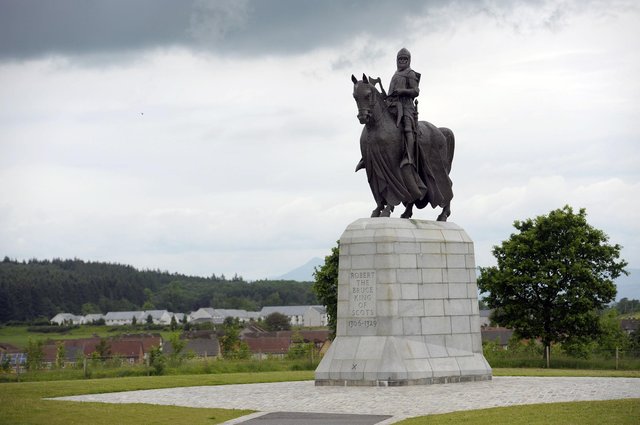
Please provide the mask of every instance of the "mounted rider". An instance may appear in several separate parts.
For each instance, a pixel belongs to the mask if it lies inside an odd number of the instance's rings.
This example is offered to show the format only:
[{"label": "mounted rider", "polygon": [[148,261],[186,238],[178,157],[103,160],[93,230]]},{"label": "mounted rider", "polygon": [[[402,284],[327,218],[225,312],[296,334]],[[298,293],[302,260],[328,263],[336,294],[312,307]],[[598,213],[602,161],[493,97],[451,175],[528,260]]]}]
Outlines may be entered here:
[{"label": "mounted rider", "polygon": [[397,54],[397,70],[391,80],[386,101],[397,116],[396,126],[400,126],[402,124],[404,132],[405,154],[400,166],[411,165],[415,167],[417,128],[417,100],[414,104],[414,100],[419,94],[419,85],[421,74],[416,72],[410,68],[411,54],[406,48],[402,48]]}]

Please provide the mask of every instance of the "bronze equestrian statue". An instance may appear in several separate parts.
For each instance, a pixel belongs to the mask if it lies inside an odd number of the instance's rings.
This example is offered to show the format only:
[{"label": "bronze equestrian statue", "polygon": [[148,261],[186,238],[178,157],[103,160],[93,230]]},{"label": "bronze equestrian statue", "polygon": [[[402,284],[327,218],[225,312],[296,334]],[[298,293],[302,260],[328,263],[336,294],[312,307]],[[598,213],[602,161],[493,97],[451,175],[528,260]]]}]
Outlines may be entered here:
[{"label": "bronze equestrian statue", "polygon": [[[414,205],[421,209],[430,204],[434,209],[438,206],[443,209],[437,220],[446,221],[451,212],[450,204],[453,197],[452,182],[449,176],[453,159],[455,144],[453,132],[447,128],[439,128],[428,122],[417,120],[417,97],[419,93],[420,74],[410,68],[410,52],[403,48],[397,54],[397,70],[391,81],[388,96],[383,89],[380,79],[372,79],[363,74],[363,79],[359,81],[352,75],[354,86],[353,95],[358,107],[358,119],[364,126],[360,141],[362,157],[355,170],[364,168],[376,205],[370,217],[389,217],[395,206],[401,203],[406,207],[401,218],[411,218]],[[376,89],[375,84],[380,84],[381,92]]]}]

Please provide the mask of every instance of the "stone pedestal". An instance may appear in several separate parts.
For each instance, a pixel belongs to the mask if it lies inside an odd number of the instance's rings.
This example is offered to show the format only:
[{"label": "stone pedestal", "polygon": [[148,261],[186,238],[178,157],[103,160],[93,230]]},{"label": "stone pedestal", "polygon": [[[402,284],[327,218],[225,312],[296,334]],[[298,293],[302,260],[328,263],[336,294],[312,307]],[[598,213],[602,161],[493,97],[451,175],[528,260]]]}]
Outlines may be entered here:
[{"label": "stone pedestal", "polygon": [[337,328],[336,338],[315,372],[316,385],[359,385],[380,386],[428,384],[483,380],[491,380],[491,369],[482,352],[473,243],[465,231],[454,223],[386,218],[358,219],[348,226],[340,240]]}]

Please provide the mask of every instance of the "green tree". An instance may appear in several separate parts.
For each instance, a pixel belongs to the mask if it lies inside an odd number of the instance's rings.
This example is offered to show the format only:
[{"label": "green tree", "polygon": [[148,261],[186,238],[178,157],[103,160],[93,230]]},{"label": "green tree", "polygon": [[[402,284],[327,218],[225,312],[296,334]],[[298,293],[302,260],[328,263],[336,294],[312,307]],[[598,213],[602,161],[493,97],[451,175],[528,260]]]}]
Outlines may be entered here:
[{"label": "green tree", "polygon": [[94,353],[96,353],[99,358],[104,360],[105,358],[110,356],[111,352],[111,345],[107,338],[100,338],[100,340],[96,346],[95,349]]},{"label": "green tree", "polygon": [[153,324],[153,318],[151,314],[149,314],[146,319],[146,324],[151,325]]},{"label": "green tree", "polygon": [[170,323],[170,327],[171,331],[175,331],[177,329],[178,325],[175,315],[172,315]]},{"label": "green tree", "polygon": [[151,348],[149,354],[149,358],[150,374],[155,375],[162,375],[164,372],[166,364],[166,359],[163,354],[159,346],[155,346]]},{"label": "green tree", "polygon": [[81,310],[82,314],[82,315],[95,314],[100,314],[102,313],[100,309],[97,305],[90,302],[89,302],[82,304]]},{"label": "green tree", "polygon": [[29,338],[25,352],[26,352],[26,368],[29,370],[34,370],[41,369],[43,365],[44,356],[43,345],[43,340],[34,340]]},{"label": "green tree", "polygon": [[230,323],[225,321],[223,328],[224,335],[220,339],[220,343],[223,357],[227,359],[244,359],[249,358],[250,354],[249,348],[246,342],[240,340],[240,330],[238,326],[232,322]]},{"label": "green tree", "polygon": [[313,290],[319,300],[326,308],[328,319],[328,325],[331,338],[335,337],[337,320],[337,299],[338,277],[339,255],[339,241],[336,247],[332,248],[331,254],[325,257],[325,263],[320,268],[316,268],[314,272],[314,277],[315,281],[313,285]]},{"label": "green tree", "polygon": [[619,259],[621,246],[608,244],[608,236],[603,232],[589,225],[586,219],[586,211],[582,208],[576,215],[571,207],[566,206],[534,219],[513,222],[517,231],[499,246],[494,246],[492,252],[497,260],[497,266],[482,268],[478,284],[482,293],[489,293],[484,299],[490,307],[495,309],[493,318],[502,325],[513,328],[520,337],[529,339],[540,338],[546,348],[553,343],[566,343],[582,338],[595,338],[602,332],[597,312],[614,299],[617,289],[612,281],[625,271],[626,262]]},{"label": "green tree", "polygon": [[291,329],[290,319],[285,315],[281,313],[277,312],[273,312],[267,316],[264,320],[264,324],[269,331],[278,331],[287,330]]},{"label": "green tree", "polygon": [[56,344],[56,355],[55,364],[56,368],[63,368],[66,356],[66,349],[65,345],[63,341],[57,341]]},{"label": "green tree", "polygon": [[173,350],[170,356],[170,361],[171,365],[176,366],[181,364],[185,356],[183,352],[185,348],[187,343],[187,339],[180,339],[179,333],[174,333],[168,338],[172,346]]}]

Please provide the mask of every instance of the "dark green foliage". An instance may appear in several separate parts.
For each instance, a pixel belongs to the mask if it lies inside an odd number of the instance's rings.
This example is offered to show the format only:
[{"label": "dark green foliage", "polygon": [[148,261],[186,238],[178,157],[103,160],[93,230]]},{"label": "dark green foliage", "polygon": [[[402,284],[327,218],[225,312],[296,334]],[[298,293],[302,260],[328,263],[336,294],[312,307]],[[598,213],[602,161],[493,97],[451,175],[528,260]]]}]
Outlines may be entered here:
[{"label": "dark green foliage", "polygon": [[29,326],[27,329],[28,332],[39,333],[59,333],[61,334],[69,332],[71,330],[76,329],[80,327],[79,325],[42,325],[38,326]]},{"label": "dark green foliage", "polygon": [[251,354],[247,343],[240,339],[240,328],[235,322],[228,322],[225,318],[225,322],[223,326],[223,331],[224,335],[220,338],[220,343],[222,354],[225,359],[232,359],[236,360],[241,359],[248,359]]},{"label": "dark green foliage", "polygon": [[291,327],[289,319],[286,315],[278,312],[274,312],[265,317],[264,324],[269,331],[278,331],[289,330]]},{"label": "dark green foliage", "polygon": [[26,361],[26,368],[29,370],[34,370],[41,369],[43,366],[44,353],[43,348],[44,342],[41,340],[32,340],[30,337],[27,346],[25,350],[27,358]]},{"label": "dark green foliage", "polygon": [[328,319],[328,325],[330,332],[330,337],[333,338],[336,332],[337,314],[337,297],[338,277],[339,255],[339,241],[336,247],[332,248],[331,254],[325,257],[325,263],[320,268],[316,268],[314,274],[315,281],[313,285],[313,289],[318,299],[326,308]]},{"label": "dark green foliage", "polygon": [[149,358],[150,374],[158,376],[163,374],[165,370],[166,364],[166,359],[162,353],[159,346],[155,346],[151,348],[149,354]]},{"label": "dark green foliage", "polygon": [[523,221],[515,221],[514,226],[518,231],[500,245],[493,248],[493,254],[497,260],[497,267],[482,268],[478,284],[481,291],[488,294],[484,299],[490,307],[496,309],[493,317],[500,325],[513,328],[520,337],[530,339],[540,338],[546,347],[555,342],[566,344],[579,343],[586,338],[596,338],[601,332],[598,312],[614,299],[616,290],[613,280],[623,273],[626,262],[619,259],[620,245],[609,245],[607,234],[587,224],[584,208],[575,214],[570,206],[565,206],[546,215]]},{"label": "dark green foliage", "polygon": [[626,296],[616,303],[613,304],[613,307],[622,315],[631,313],[635,313],[640,312],[640,300],[634,299],[629,300]]},{"label": "dark green foliage", "polygon": [[48,319],[60,312],[79,314],[94,312],[141,310],[145,306],[177,312],[186,312],[209,306],[231,309],[259,310],[262,306],[269,305],[266,300],[278,299],[281,305],[310,305],[318,302],[311,288],[311,284],[291,281],[259,281],[248,283],[236,274],[230,281],[223,276],[195,277],[150,270],[140,271],[126,265],[90,262],[79,260],[51,260],[20,262],[6,258],[0,264],[0,323],[16,322],[27,322],[43,316]]}]

